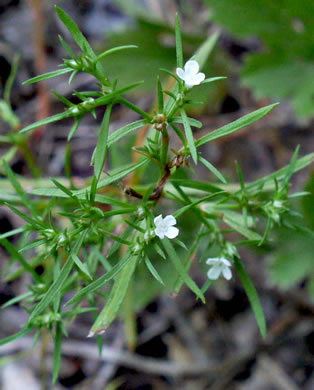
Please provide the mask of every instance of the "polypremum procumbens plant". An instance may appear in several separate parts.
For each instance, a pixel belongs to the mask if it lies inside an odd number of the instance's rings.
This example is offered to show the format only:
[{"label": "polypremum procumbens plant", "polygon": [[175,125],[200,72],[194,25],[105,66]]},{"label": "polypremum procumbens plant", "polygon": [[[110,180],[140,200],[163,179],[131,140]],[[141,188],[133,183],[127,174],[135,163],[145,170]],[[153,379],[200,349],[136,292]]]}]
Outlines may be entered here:
[{"label": "polypremum procumbens plant", "polygon": [[[177,68],[175,72],[162,68],[175,82],[170,90],[165,89],[157,76],[156,105],[153,113],[144,111],[122,95],[142,83],[138,82],[120,87],[118,80],[111,81],[105,71],[105,57],[121,50],[135,49],[135,46],[121,46],[97,55],[72,19],[62,9],[57,8],[58,15],[81,50],[79,55],[60,36],[60,41],[69,56],[57,71],[38,76],[25,83],[32,83],[68,73],[70,83],[79,71],[94,76],[97,90],[72,93],[82,101],[76,104],[54,92],[66,107],[63,112],[27,126],[20,133],[28,133],[41,126],[68,118],[73,119],[73,126],[69,129],[68,142],[74,137],[82,119],[89,114],[96,116],[97,107],[105,108],[98,135],[98,141],[91,160],[95,175],[86,181],[84,188],[76,188],[73,180],[52,180],[52,186],[25,191],[5,160],[2,165],[15,192],[4,191],[0,200],[26,222],[23,226],[0,236],[1,243],[13,257],[10,263],[19,262],[19,268],[6,268],[6,280],[16,279],[26,272],[32,276],[32,283],[26,293],[6,303],[5,307],[20,301],[29,316],[21,331],[0,342],[4,344],[35,330],[38,336],[43,328],[49,329],[55,344],[53,380],[57,379],[60,364],[62,339],[66,332],[67,324],[82,313],[91,312],[95,319],[88,336],[100,335],[109,327],[126,305],[130,305],[133,311],[144,301],[150,299],[157,290],[178,293],[184,284],[191,289],[197,298],[204,302],[207,289],[219,278],[230,280],[237,272],[251,303],[261,334],[266,335],[265,320],[258,296],[240,258],[238,248],[247,245],[261,246],[267,241],[274,226],[284,225],[292,229],[303,229],[297,224],[292,225],[287,218],[291,213],[288,193],[292,174],[310,164],[314,154],[298,159],[298,148],[289,165],[253,183],[245,183],[240,167],[236,164],[240,184],[230,185],[221,173],[201,155],[200,146],[239,130],[268,114],[278,104],[271,104],[195,140],[192,127],[202,127],[201,123],[187,115],[186,105],[196,103],[189,96],[190,91],[202,84],[217,81],[223,77],[208,78],[200,70],[210,53],[218,36],[210,37],[193,56],[184,63],[179,19],[176,20],[176,42]],[[108,172],[104,171],[106,160],[118,142],[143,128],[147,129],[143,144],[133,148],[136,158],[131,163]],[[121,104],[139,115],[140,119],[111,133],[109,131],[113,106]],[[219,183],[213,183],[183,178],[177,174],[185,170],[187,178],[192,165],[204,164]],[[201,287],[188,275],[193,260],[202,266],[206,282]],[[192,218],[194,235],[184,240],[183,227],[187,215]],[[134,301],[126,300],[129,291],[143,286],[142,294],[131,294]],[[17,248],[7,238],[17,234],[21,235]],[[169,145],[175,136],[181,145],[176,151]],[[36,270],[39,264],[45,271],[39,275]],[[160,286],[152,291],[150,285]]]}]

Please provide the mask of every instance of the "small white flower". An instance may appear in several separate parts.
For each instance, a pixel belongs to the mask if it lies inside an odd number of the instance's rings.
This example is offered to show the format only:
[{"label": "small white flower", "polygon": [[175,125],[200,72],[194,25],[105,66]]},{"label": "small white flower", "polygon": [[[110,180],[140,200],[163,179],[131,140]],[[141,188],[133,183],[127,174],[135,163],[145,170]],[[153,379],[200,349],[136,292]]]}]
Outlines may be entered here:
[{"label": "small white flower", "polygon": [[279,209],[282,208],[283,204],[283,202],[278,200],[275,200],[273,203],[273,205],[274,207]]},{"label": "small white flower", "polygon": [[199,85],[205,78],[205,74],[200,72],[199,71],[199,65],[197,61],[193,60],[189,60],[184,66],[184,71],[182,68],[178,68],[177,67],[176,72],[180,79],[184,81],[187,88],[190,88],[196,85]]},{"label": "small white flower", "polygon": [[171,215],[166,216],[163,220],[162,214],[153,219],[156,227],[155,232],[157,236],[161,239],[164,239],[165,236],[170,239],[176,238],[179,233],[179,229],[173,226],[176,224],[176,218]]},{"label": "small white flower", "polygon": [[212,280],[217,280],[221,274],[222,274],[225,279],[230,280],[232,276],[232,273],[230,269],[231,265],[230,261],[222,257],[217,257],[219,258],[211,258],[207,259],[206,263],[212,266],[209,270],[207,274],[208,278]]}]

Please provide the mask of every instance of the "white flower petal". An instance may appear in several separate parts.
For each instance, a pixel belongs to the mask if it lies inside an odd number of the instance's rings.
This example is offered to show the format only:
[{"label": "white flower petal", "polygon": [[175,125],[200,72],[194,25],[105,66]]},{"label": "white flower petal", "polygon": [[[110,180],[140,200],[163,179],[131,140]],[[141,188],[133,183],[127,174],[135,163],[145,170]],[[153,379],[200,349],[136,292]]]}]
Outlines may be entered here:
[{"label": "white flower petal", "polygon": [[179,75],[177,76],[183,80],[185,80],[185,73],[183,69],[181,68],[177,68],[176,70],[176,74]]},{"label": "white flower petal", "polygon": [[161,223],[163,219],[161,213],[160,215],[154,218],[154,222],[157,227],[160,223]]},{"label": "white flower petal", "polygon": [[186,73],[187,74],[193,76],[197,74],[199,70],[199,66],[198,62],[194,60],[190,60],[185,64],[184,69]]},{"label": "white flower petal", "polygon": [[172,226],[176,224],[176,220],[174,216],[170,215],[169,215],[165,217],[164,220],[164,221],[168,226]]},{"label": "white flower petal", "polygon": [[224,277],[226,280],[230,280],[232,276],[232,273],[229,267],[225,267],[224,269],[223,267],[222,273]]},{"label": "white flower petal", "polygon": [[156,235],[161,239],[163,239],[165,236],[164,231],[163,229],[159,229],[158,226],[155,230]]},{"label": "white flower petal", "polygon": [[192,83],[188,83],[186,80],[185,83],[186,88],[191,88],[195,85]]},{"label": "white flower petal", "polygon": [[224,265],[228,267],[232,266],[231,265],[231,262],[228,260],[224,258],[220,258],[220,262]]},{"label": "white flower petal", "polygon": [[178,236],[179,232],[179,229],[175,227],[171,226],[170,226],[165,234],[169,239],[172,239]]},{"label": "white flower petal", "polygon": [[204,81],[205,78],[205,74],[203,73],[199,73],[195,75],[194,78],[194,85],[198,85],[203,81]]},{"label": "white flower petal", "polygon": [[216,266],[214,266],[208,271],[207,275],[209,279],[213,280],[217,280],[219,277],[221,272],[221,268]]},{"label": "white flower petal", "polygon": [[214,265],[218,263],[219,261],[220,263],[220,258],[209,258],[206,260],[206,264],[210,265]]}]

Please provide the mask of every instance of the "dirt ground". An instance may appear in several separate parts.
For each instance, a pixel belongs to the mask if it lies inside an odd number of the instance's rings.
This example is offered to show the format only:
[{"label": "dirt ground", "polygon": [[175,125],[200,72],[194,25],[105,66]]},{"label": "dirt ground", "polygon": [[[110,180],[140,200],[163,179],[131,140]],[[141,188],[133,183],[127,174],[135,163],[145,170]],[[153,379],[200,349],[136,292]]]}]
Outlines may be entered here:
[{"label": "dirt ground", "polygon": [[[64,341],[62,367],[58,383],[51,388],[52,347],[48,338],[32,349],[32,337],[25,337],[0,348],[0,388],[4,390],[69,389],[188,390],[312,390],[314,386],[313,357],[314,350],[313,303],[301,284],[287,291],[281,291],[270,283],[266,268],[267,255],[244,250],[241,254],[258,291],[265,311],[268,327],[267,337],[262,340],[246,296],[237,279],[227,284],[221,281],[208,291],[206,305],[196,302],[195,298],[186,288],[176,297],[162,295],[137,314],[138,344],[134,351],[127,351],[122,323],[117,320],[104,337],[105,342],[101,359],[95,341],[86,338],[90,324],[90,316],[82,316],[70,326],[68,339]],[[37,119],[59,112],[62,107],[49,91],[52,87],[67,96],[71,90],[63,78],[50,80],[39,88],[21,85],[23,81],[39,73],[54,70],[64,54],[57,38],[57,33],[64,33],[49,1],[29,0],[2,0],[0,4],[0,83],[2,90],[8,78],[15,54],[21,55],[19,69],[12,93],[12,105],[23,126]],[[295,147],[300,143],[302,156],[314,150],[313,121],[302,121],[295,118],[288,101],[283,103],[266,118],[232,136],[210,145],[203,153],[211,156],[212,163],[235,176],[233,160],[239,160],[247,180],[252,180],[279,168],[288,163]],[[266,99],[255,100],[251,91],[240,85],[236,64],[242,62],[242,54],[252,49],[256,43],[238,42],[223,31],[217,46],[227,52],[236,65],[230,81],[213,111],[206,109],[198,115],[204,124],[198,135],[218,127],[270,102]],[[136,21],[120,11],[112,2],[84,0],[55,2],[67,9],[93,43],[101,44],[108,34]],[[45,178],[64,175],[63,159],[68,131],[67,124],[59,122],[35,133],[30,145]],[[72,143],[73,153],[72,167],[76,178],[80,180],[91,174],[89,162],[96,139],[92,119],[84,121]],[[0,312],[0,333],[1,339],[17,331],[27,316],[18,304]],[[28,279],[23,278],[8,284],[0,283],[0,304],[23,292]],[[0,234],[19,226],[20,220],[5,208],[0,208]],[[123,107],[114,109],[115,128],[137,118]],[[27,179],[31,177],[22,155],[18,153],[11,163],[12,169]],[[293,180],[294,191],[301,190],[309,176],[310,168],[296,175]],[[132,97],[143,109],[149,109],[152,99],[149,91]],[[91,80],[87,76],[79,75],[71,88],[77,89],[88,86]],[[7,262],[7,253],[0,247],[0,267]],[[6,125],[0,121],[0,134],[6,134]],[[169,6],[169,21],[175,8]],[[0,154],[5,153],[5,146],[0,144]],[[110,21],[103,25],[102,20]],[[195,269],[196,278],[200,277]]]}]

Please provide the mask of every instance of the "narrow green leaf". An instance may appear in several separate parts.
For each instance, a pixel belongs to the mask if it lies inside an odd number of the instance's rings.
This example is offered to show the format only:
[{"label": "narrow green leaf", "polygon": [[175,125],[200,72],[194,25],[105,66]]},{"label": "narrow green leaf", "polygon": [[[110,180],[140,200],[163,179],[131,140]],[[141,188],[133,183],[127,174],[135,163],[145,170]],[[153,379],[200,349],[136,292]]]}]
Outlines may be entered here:
[{"label": "narrow green leaf", "polygon": [[34,248],[44,244],[46,243],[46,239],[41,239],[34,241],[28,244],[19,250],[19,253],[21,253],[25,251],[27,251]]},{"label": "narrow green leaf", "polygon": [[32,218],[27,215],[7,202],[6,205],[6,206],[10,208],[12,211],[23,219],[36,230],[43,228],[45,225],[43,222],[38,219]]},{"label": "narrow green leaf", "polygon": [[[183,264],[186,270],[188,273],[191,266],[194,259],[194,254],[196,254],[197,250],[198,250],[201,238],[201,233],[203,229],[203,228],[202,224],[199,230],[199,231],[196,235],[196,237],[193,243],[190,247],[187,254],[186,255]],[[181,289],[183,284],[183,280],[179,277],[173,285],[174,286],[173,290],[177,295]],[[201,291],[204,293],[202,289]]]},{"label": "narrow green leaf", "polygon": [[[0,142],[3,143],[12,143],[12,139],[10,137],[6,136],[0,136]],[[2,156],[1,160],[3,158]]]},{"label": "narrow green leaf", "polygon": [[[182,80],[175,74],[167,69],[164,68],[160,68],[160,72],[161,71],[169,75],[175,79],[176,79],[176,80],[180,85],[182,82]],[[168,112],[171,110],[167,111]]]},{"label": "narrow green leaf", "polygon": [[[41,196],[61,198],[65,198],[70,197],[65,193],[61,190],[53,188],[49,188],[45,189],[35,189],[30,191],[30,193],[34,195]],[[128,202],[124,202],[109,196],[104,195],[100,194],[96,194],[95,197],[95,202],[99,203],[106,204],[114,205],[127,208],[130,208],[130,204]],[[79,199],[84,200],[86,199],[86,194],[84,193],[77,194],[74,190],[71,196]],[[1,235],[0,238],[2,237]]]},{"label": "narrow green leaf", "polygon": [[82,263],[78,256],[74,253],[71,253],[71,257],[73,258],[74,262],[76,265],[82,272],[84,274],[90,279],[92,280],[93,279],[88,270],[86,264]]},{"label": "narrow green leaf", "polygon": [[214,282],[214,280],[212,280],[208,279],[204,284],[201,289],[202,293],[205,294],[205,293],[211,286]]},{"label": "narrow green leaf", "polygon": [[206,79],[202,82],[200,83],[203,84],[210,83],[216,81],[226,79],[228,78],[226,77],[220,76],[222,77],[214,77]]},{"label": "narrow green leaf", "polygon": [[183,55],[182,38],[180,22],[178,14],[176,14],[175,27],[176,47],[176,53],[177,63],[177,67],[183,68]]},{"label": "narrow green leaf", "polygon": [[256,320],[263,338],[266,336],[267,331],[266,327],[266,323],[264,314],[257,292],[249,276],[246,271],[244,266],[240,259],[235,258],[234,262],[235,268],[239,275],[243,286],[245,290],[253,310],[256,318]]},{"label": "narrow green leaf", "polygon": [[130,281],[136,267],[138,259],[136,256],[132,256],[131,258],[118,275],[115,281],[108,300],[104,308],[97,318],[94,324],[91,329],[92,334],[98,333],[103,330],[105,330],[109,327],[116,317],[127,292]]},{"label": "narrow green leaf", "polygon": [[108,138],[108,147],[109,147],[116,142],[130,133],[135,130],[148,124],[149,122],[145,119],[143,119],[129,124],[113,132]]},{"label": "narrow green leaf", "polygon": [[[126,176],[130,173],[147,163],[150,160],[146,159],[144,159],[139,162],[135,164],[130,165],[120,170],[114,174],[105,178],[104,179],[99,181],[97,188],[98,189],[105,187],[121,179]],[[86,191],[90,191],[90,187],[75,192],[75,195],[84,193],[85,195]]]},{"label": "narrow green leaf", "polygon": [[172,184],[177,185],[184,187],[196,189],[201,190],[207,192],[219,192],[224,191],[219,187],[213,184],[207,183],[208,182],[195,181],[187,179],[170,179]]},{"label": "narrow green leaf", "polygon": [[[268,182],[272,182],[276,179],[277,180],[283,180],[290,168],[290,164],[278,170],[267,176],[257,180],[251,183],[246,185],[246,190],[255,190],[262,186],[266,183]],[[293,174],[294,173],[301,170],[306,167],[312,163],[313,163],[314,157],[314,153],[311,153],[297,160],[295,166],[293,170]]]},{"label": "narrow green leaf", "polygon": [[5,172],[10,182],[21,199],[23,203],[29,210],[32,214],[33,215],[37,217],[38,213],[36,209],[33,205],[30,199],[25,192],[25,191],[17,179],[16,175],[15,174],[11,169],[7,162],[3,160],[3,164]]},{"label": "narrow green leaf", "polygon": [[299,153],[300,147],[300,145],[298,145],[291,159],[291,161],[289,165],[288,166],[287,173],[284,179],[284,183],[283,184],[284,186],[288,186],[292,175],[293,175],[294,170],[296,165],[297,159]]},{"label": "narrow green leaf", "polygon": [[29,291],[30,292],[27,292],[11,299],[6,302],[6,303],[1,306],[1,309],[4,309],[21,301],[33,295],[33,293]]},{"label": "narrow green leaf", "polygon": [[[116,241],[122,244],[126,245],[130,245],[131,243],[131,242],[122,238],[121,237],[114,234],[108,231],[101,231],[106,235],[107,235]],[[120,211],[116,214],[119,215],[123,214],[123,212],[122,210],[118,210]],[[134,210],[135,209],[131,210],[134,211]]]},{"label": "narrow green leaf", "polygon": [[24,82],[22,83],[25,85],[34,83],[53,78],[64,74],[72,72],[72,69],[68,68],[64,68],[62,69],[61,69],[43,74],[27,80]]},{"label": "narrow green leaf", "polygon": [[23,232],[27,230],[27,226],[22,226],[22,227],[15,229],[12,230],[1,235],[0,236],[0,240],[4,238],[7,238],[12,236]]},{"label": "narrow green leaf", "polygon": [[[94,108],[107,104],[113,101],[113,99],[117,98],[122,94],[130,90],[135,88],[140,85],[143,84],[143,81],[139,81],[134,83],[133,83],[121,88],[114,91],[95,100],[94,104]],[[125,102],[126,101],[122,98],[121,97],[121,101]],[[143,114],[147,115],[145,112]]]},{"label": "narrow green leaf", "polygon": [[62,354],[62,323],[57,323],[56,326],[54,341],[54,345],[53,366],[53,376],[52,380],[53,384],[55,384],[58,378],[60,369]]},{"label": "narrow green leaf", "polygon": [[145,263],[148,269],[153,276],[157,281],[163,285],[165,285],[162,279],[153,265],[149,258],[146,255],[145,259]]},{"label": "narrow green leaf", "polygon": [[93,282],[91,283],[81,290],[73,297],[66,303],[66,306],[79,302],[82,299],[89,294],[95,291],[100,288],[108,282],[118,274],[123,268],[127,264],[131,257],[131,253],[128,253],[125,257],[121,259],[119,263],[114,266],[110,271]]},{"label": "narrow green leaf", "polygon": [[13,335],[1,340],[0,341],[0,346],[2,346],[11,342],[26,335],[27,333],[31,332],[32,329],[31,328],[27,328],[18,332]]},{"label": "narrow green leaf", "polygon": [[[200,128],[203,126],[202,122],[199,121],[193,118],[186,117],[190,125],[191,126],[195,127]],[[182,117],[174,116],[170,122],[171,123],[178,123],[183,124],[183,120]]]},{"label": "narrow green leaf", "polygon": [[60,42],[66,51],[69,55],[71,57],[76,60],[77,58],[76,56],[70,47],[65,41],[61,35],[58,35],[58,39],[59,37]]},{"label": "narrow green leaf", "polygon": [[264,117],[276,107],[280,103],[275,103],[257,110],[251,113],[246,115],[241,118],[222,127],[198,139],[195,144],[197,148],[198,147],[208,142],[212,141],[221,137],[229,135],[251,124]]},{"label": "narrow green leaf", "polygon": [[65,194],[72,198],[74,197],[74,195],[72,191],[66,187],[61,183],[55,179],[51,179],[51,180],[55,185],[57,187]]},{"label": "narrow green leaf", "polygon": [[40,302],[36,305],[31,314],[29,318],[28,323],[29,323],[38,315],[44,311],[53,300],[63,286],[67,279],[73,267],[73,257],[69,256],[61,270],[58,277],[52,284]]},{"label": "narrow green leaf", "polygon": [[80,119],[76,119],[68,135],[67,140],[69,143],[78,129],[80,123]]},{"label": "narrow green leaf", "polygon": [[171,126],[172,128],[180,139],[181,141],[184,146],[184,148],[187,148],[187,145],[185,137],[181,131],[181,130],[176,127],[172,121]]},{"label": "narrow green leaf", "polygon": [[199,157],[200,162],[208,168],[217,178],[225,184],[227,184],[227,182],[225,178],[223,176],[212,164],[202,157]]},{"label": "narrow green leaf", "polygon": [[205,41],[197,50],[195,54],[192,58],[193,59],[197,61],[199,63],[200,69],[202,69],[215,46],[217,40],[219,36],[219,33],[214,33],[214,34],[208,37]]},{"label": "narrow green leaf", "polygon": [[163,92],[161,83],[160,78],[161,77],[157,76],[157,84],[158,104],[158,111],[159,113],[163,113],[164,101],[163,96]]},{"label": "narrow green leaf", "polygon": [[64,112],[48,117],[36,122],[22,129],[20,132],[23,133],[27,132],[42,126],[52,123],[56,122],[69,117],[69,113],[68,112]]},{"label": "narrow green leaf", "polygon": [[24,258],[17,250],[14,245],[13,245],[5,238],[0,239],[1,246],[2,244],[11,255],[14,258],[21,264],[25,271],[29,272],[37,282],[41,282],[41,278],[37,273],[27,262]]},{"label": "narrow green leaf", "polygon": [[127,220],[128,219],[124,219],[124,222],[128,224],[128,225],[132,227],[136,230],[141,232],[144,233],[146,232],[146,230],[140,227],[137,220],[136,222],[135,222]]},{"label": "narrow green leaf", "polygon": [[72,19],[64,10],[56,6],[56,11],[60,19],[68,29],[76,43],[80,47],[83,52],[93,58],[97,58],[93,50],[75,22]]},{"label": "narrow green leaf", "polygon": [[185,268],[182,262],[179,258],[175,250],[170,241],[166,238],[164,238],[161,242],[174,266],[177,271],[179,275],[187,285],[196,295],[198,297],[205,303],[205,299],[203,294],[199,288],[196,284],[190,277]]},{"label": "narrow green leaf", "polygon": [[241,168],[237,161],[235,161],[236,168],[240,184],[241,190],[242,193],[246,193],[245,183],[243,173]]},{"label": "narrow green leaf", "polygon": [[[0,159],[0,163],[3,162],[9,163],[15,156],[18,150],[18,149],[17,145],[13,145],[15,146],[11,146],[9,150],[4,154],[2,155]],[[12,142],[11,138],[8,143],[10,143]],[[2,171],[0,168],[0,173],[2,173]],[[0,141],[1,143],[1,139]]]},{"label": "narrow green leaf", "polygon": [[[69,31],[77,44],[85,54],[95,61],[97,57],[92,48],[89,44],[87,40],[81,32],[77,25],[65,11],[58,7],[56,7],[56,10],[61,21],[62,21]],[[101,77],[103,81],[107,81],[106,75],[100,63],[96,63],[96,69],[98,73]]]},{"label": "narrow green leaf", "polygon": [[180,216],[187,211],[196,206],[214,197],[219,195],[226,194],[225,190],[220,192],[216,192],[213,194],[207,196],[188,204],[189,205],[184,206],[173,213],[173,216],[176,218]]},{"label": "narrow green leaf", "polygon": [[142,206],[144,210],[147,203],[149,200],[149,198],[153,192],[155,188],[155,183],[151,185],[146,189],[146,190],[142,200]]},{"label": "narrow green leaf", "polygon": [[51,90],[51,91],[57,98],[59,100],[66,106],[71,107],[75,106],[75,104],[71,102],[71,101],[60,94],[55,90]]},{"label": "narrow green leaf", "polygon": [[94,160],[93,160],[95,171],[95,176],[99,179],[103,169],[106,159],[108,146],[107,142],[108,138],[110,121],[110,117],[113,105],[109,104],[106,109],[104,117],[101,125],[95,152],[93,156]]},{"label": "narrow green leaf", "polygon": [[167,258],[164,252],[160,246],[156,243],[155,242],[154,247],[155,249],[158,254],[165,260],[167,259]]},{"label": "narrow green leaf", "polygon": [[190,124],[187,117],[186,112],[183,110],[185,109],[180,109],[181,116],[182,118],[185,131],[185,133],[187,140],[190,152],[192,156],[194,163],[197,164],[197,153],[193,135]]},{"label": "narrow green leaf", "polygon": [[80,308],[72,310],[66,311],[60,313],[62,317],[75,317],[81,314],[92,312],[96,312],[97,311],[97,307],[88,307],[84,308]]},{"label": "narrow green leaf", "polygon": [[223,219],[225,223],[231,227],[236,231],[242,235],[250,240],[254,240],[259,241],[263,238],[258,233],[251,230],[244,226],[245,222],[243,217],[239,215],[239,218],[236,218],[235,215],[227,211],[224,214]]},{"label": "narrow green leaf", "polygon": [[[135,105],[125,98],[121,96],[117,99],[117,103],[118,102],[125,105],[127,107],[135,112],[139,115],[146,119],[151,123],[153,119],[152,115],[146,112],[136,105]],[[143,83],[143,81],[142,81],[138,83],[136,84],[139,85]]]},{"label": "narrow green leaf", "polygon": [[139,47],[135,45],[123,45],[125,46],[120,46],[112,48],[102,53],[96,57],[95,62],[97,62],[102,59],[109,55],[123,50],[130,49],[135,49]]},{"label": "narrow green leaf", "polygon": [[11,93],[14,82],[16,78],[17,73],[20,59],[20,55],[18,54],[14,54],[13,59],[9,62],[11,62],[11,69],[3,90],[3,97],[5,102],[9,105],[11,105]]},{"label": "narrow green leaf", "polygon": [[71,85],[74,78],[77,74],[78,72],[78,70],[74,70],[70,76],[68,82],[69,85]]}]

